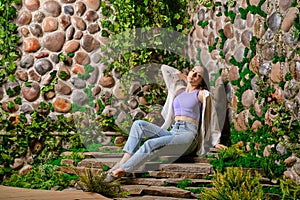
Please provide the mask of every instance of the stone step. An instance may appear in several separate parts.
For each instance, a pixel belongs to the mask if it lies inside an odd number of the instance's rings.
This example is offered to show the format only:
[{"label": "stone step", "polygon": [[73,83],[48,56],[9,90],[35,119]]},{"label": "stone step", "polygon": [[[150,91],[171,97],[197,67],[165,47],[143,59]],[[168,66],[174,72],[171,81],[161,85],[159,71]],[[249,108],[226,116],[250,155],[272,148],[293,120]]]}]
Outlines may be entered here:
[{"label": "stone step", "polygon": [[[123,153],[111,153],[95,152],[79,152],[78,155],[90,157],[88,158],[121,158],[123,155]],[[69,156],[73,153],[71,152],[64,152],[60,155],[61,157],[65,156]]]},{"label": "stone step", "polygon": [[126,198],[120,198],[116,200],[185,200],[198,199],[196,198],[186,198],[170,197],[156,196],[148,195],[144,195],[142,196],[132,196],[132,197],[130,196]]},{"label": "stone step", "polygon": [[[84,173],[86,169],[87,170],[88,170],[91,168],[81,167],[73,167],[61,166],[57,166],[59,172],[60,172],[68,174],[76,174],[76,171],[80,173]],[[91,171],[92,169],[92,173],[95,174],[99,174],[102,170],[98,168],[92,168]]]},{"label": "stone step", "polygon": [[[179,181],[183,182],[184,181],[187,179],[183,178],[160,178],[162,179],[154,178],[141,178],[125,177],[127,178],[123,178],[124,184],[129,185],[140,185],[159,186],[163,186],[168,185],[177,186]],[[189,186],[206,186],[211,185],[212,181],[211,180],[203,179],[189,179],[191,182]]]},{"label": "stone step", "polygon": [[103,131],[102,130],[101,135],[110,136],[120,136],[123,135],[119,132],[107,131]]},{"label": "stone step", "polygon": [[103,168],[105,165],[111,168],[112,167],[119,161],[120,161],[121,158],[92,158],[88,159],[85,159],[79,162],[77,166],[80,167],[87,167],[92,168],[90,167],[99,168]]},{"label": "stone step", "polygon": [[177,161],[176,159],[176,163],[210,163],[211,160],[215,160],[215,158],[207,158],[197,157],[187,156],[183,156],[185,157],[180,157]]},{"label": "stone step", "polygon": [[148,195],[161,196],[171,197],[184,198],[189,198],[193,197],[190,191],[185,190],[178,188],[174,186],[161,187],[159,186],[151,186],[143,189],[142,194]]},{"label": "stone step", "polygon": [[163,171],[150,171],[148,172],[151,177],[160,178],[178,178],[195,179],[202,179],[210,175],[211,174],[205,173],[197,173],[185,172],[181,172]]},{"label": "stone step", "polygon": [[200,173],[211,174],[213,171],[213,166],[207,163],[174,163],[172,164],[165,164],[160,165],[162,166],[160,170],[163,171],[183,172],[196,173]]}]

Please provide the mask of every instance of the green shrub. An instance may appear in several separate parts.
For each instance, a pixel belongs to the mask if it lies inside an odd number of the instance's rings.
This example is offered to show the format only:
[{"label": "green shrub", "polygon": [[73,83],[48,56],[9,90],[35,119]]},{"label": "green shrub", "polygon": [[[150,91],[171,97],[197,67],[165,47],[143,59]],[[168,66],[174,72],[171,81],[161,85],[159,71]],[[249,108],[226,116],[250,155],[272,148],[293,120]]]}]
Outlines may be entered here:
[{"label": "green shrub", "polygon": [[103,182],[107,174],[104,170],[91,168],[86,168],[83,172],[78,170],[74,168],[74,172],[80,179],[78,182],[78,184],[81,188],[84,191],[89,192],[93,192],[101,194],[107,197],[113,198],[120,197],[126,197],[129,193],[125,191],[121,188],[121,183],[119,179],[116,180],[110,183]]},{"label": "green shrub", "polygon": [[58,187],[58,191],[72,185],[70,180],[77,180],[78,178],[77,176],[73,176],[66,174],[59,173],[54,165],[48,164],[44,164],[42,165],[35,166],[26,174],[21,174],[15,173],[7,179],[4,180],[3,184],[7,186],[35,189],[45,189],[49,190],[55,187]]},{"label": "green shrub", "polygon": [[214,175],[213,186],[212,190],[204,190],[201,195],[201,199],[210,200],[216,199],[221,200],[245,200],[262,199],[266,199],[265,195],[263,191],[262,186],[259,182],[262,176],[257,173],[253,176],[250,171],[246,171],[239,168],[227,168],[224,173],[218,172]]}]

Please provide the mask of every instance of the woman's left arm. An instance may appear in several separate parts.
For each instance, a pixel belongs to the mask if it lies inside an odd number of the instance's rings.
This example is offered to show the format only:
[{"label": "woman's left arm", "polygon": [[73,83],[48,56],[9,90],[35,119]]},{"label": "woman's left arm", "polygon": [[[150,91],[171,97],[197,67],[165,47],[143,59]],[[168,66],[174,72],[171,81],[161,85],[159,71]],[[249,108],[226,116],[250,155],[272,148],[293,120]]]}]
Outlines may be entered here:
[{"label": "woman's left arm", "polygon": [[198,101],[199,99],[200,103],[203,103],[203,97],[204,99],[203,90],[199,90],[198,97]]}]

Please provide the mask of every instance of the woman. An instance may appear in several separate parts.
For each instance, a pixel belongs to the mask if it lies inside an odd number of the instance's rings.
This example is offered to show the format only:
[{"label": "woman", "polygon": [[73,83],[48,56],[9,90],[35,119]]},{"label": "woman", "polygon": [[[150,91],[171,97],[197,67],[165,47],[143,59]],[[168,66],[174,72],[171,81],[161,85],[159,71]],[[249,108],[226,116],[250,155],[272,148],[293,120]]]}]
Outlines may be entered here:
[{"label": "woman", "polygon": [[[211,147],[221,149],[226,147],[220,144],[219,141],[221,135],[215,113],[211,104],[211,99],[207,80],[203,80],[209,76],[201,66],[195,66],[186,76],[176,69],[163,64],[161,70],[168,91],[168,95],[164,106],[161,113],[165,120],[164,124],[160,127],[146,121],[138,120],[133,123],[128,139],[123,149],[124,154],[120,162],[113,167],[104,181],[110,182],[120,177],[124,176],[126,172],[132,172],[147,161],[150,157],[170,153],[179,157],[194,152],[199,156],[205,155]],[[143,145],[140,147],[143,138],[147,138]],[[172,128],[169,132],[168,129],[172,124]],[[186,84],[183,84],[181,80],[184,80]]]}]

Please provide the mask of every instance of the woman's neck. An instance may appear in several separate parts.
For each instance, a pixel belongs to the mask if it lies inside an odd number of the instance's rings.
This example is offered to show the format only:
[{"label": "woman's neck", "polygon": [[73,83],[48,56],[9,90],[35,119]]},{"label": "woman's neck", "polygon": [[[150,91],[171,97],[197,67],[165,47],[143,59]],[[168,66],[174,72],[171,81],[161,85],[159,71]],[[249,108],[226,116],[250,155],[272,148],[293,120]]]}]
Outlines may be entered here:
[{"label": "woman's neck", "polygon": [[198,87],[197,86],[193,86],[189,84],[188,84],[185,91],[188,92],[192,92],[198,89]]}]

